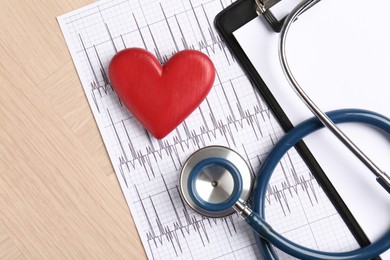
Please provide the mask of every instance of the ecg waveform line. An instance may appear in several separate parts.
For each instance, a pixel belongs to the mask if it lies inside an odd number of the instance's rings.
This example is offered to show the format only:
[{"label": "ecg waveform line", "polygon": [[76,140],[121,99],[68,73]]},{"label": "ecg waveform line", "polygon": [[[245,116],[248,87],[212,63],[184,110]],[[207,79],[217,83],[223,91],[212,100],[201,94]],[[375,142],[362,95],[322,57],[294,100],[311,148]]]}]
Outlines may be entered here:
[{"label": "ecg waveform line", "polygon": [[[210,57],[210,51],[215,54],[216,50],[216,47],[223,52],[227,62],[230,65],[231,60],[235,62],[234,55],[230,52],[221,38],[215,31],[205,10],[204,4],[194,7],[191,1],[189,1],[191,8],[182,12],[194,16],[199,30],[202,36],[201,40],[194,44],[189,44],[184,34],[176,14],[171,17],[167,17],[161,2],[159,4],[163,18],[153,24],[163,23],[167,25],[169,33],[174,44],[175,48],[169,55],[163,55],[154,37],[150,27],[152,24],[148,24],[141,27],[134,13],[132,14],[134,21],[137,26],[136,32],[139,32],[141,38],[145,49],[148,49],[145,38],[145,36],[142,31],[147,28],[154,44],[153,51],[156,57],[161,64],[165,64],[168,59],[179,51],[180,51],[177,41],[172,32],[172,27],[170,24],[169,19],[173,18],[181,34],[180,39],[185,49],[192,49],[206,52]],[[101,60],[95,44],[91,47],[87,47],[84,43],[82,36],[79,34],[79,38],[82,48],[82,50],[86,56],[94,79],[91,83],[91,89],[95,105],[100,112],[99,106],[96,101],[95,92],[96,90],[100,96],[102,94],[101,90],[107,95],[108,90],[113,91],[113,90],[109,81],[108,74]],[[120,50],[115,43],[115,39],[120,38],[123,45],[122,49],[127,48],[124,38],[124,36],[133,32],[134,31],[121,34],[117,37],[113,37],[111,32],[107,23],[104,23],[108,35],[114,51],[116,53]],[[209,35],[211,42],[208,41],[205,35],[204,30],[201,26],[199,17],[195,10],[200,8],[207,22],[207,26],[206,30]],[[90,54],[88,52],[89,48],[93,48],[93,52],[98,60],[99,64],[98,72],[95,71],[95,69],[91,62]],[[102,84],[98,77],[98,73],[99,73],[102,79]],[[223,7],[222,0],[220,2],[222,9]]]},{"label": "ecg waveform line", "polygon": [[[236,103],[240,118],[236,119],[229,101],[227,103],[231,114],[227,116],[227,123],[216,119],[207,99],[205,101],[208,105],[210,111],[209,116],[213,125],[211,128],[208,126],[201,108],[198,109],[203,119],[203,125],[200,126],[200,134],[189,130],[184,122],[182,125],[186,135],[183,141],[181,135],[174,136],[174,143],[180,142],[187,143],[187,148],[189,140],[195,140],[199,146],[199,140],[204,147],[204,134],[206,133],[211,142],[211,136],[216,137],[217,132],[226,137],[227,143],[230,139],[236,145],[230,126],[234,124],[237,131],[237,123],[243,130],[243,120],[248,122],[257,138],[257,133],[254,127],[262,134],[262,130],[256,115],[266,113],[269,120],[270,114],[269,109],[262,104],[259,98],[255,92],[258,103],[253,109],[255,112],[245,111],[242,107],[235,91],[235,87],[231,80],[223,83],[217,73],[219,84],[213,87],[220,87],[226,100],[228,101],[226,92],[223,85],[230,84],[237,102]],[[80,33],[79,35],[81,44],[88,61],[89,67],[93,74],[94,81],[91,82],[92,93],[93,99],[98,110],[100,109],[96,100],[95,91],[102,97],[102,90],[106,95],[109,91],[113,91],[105,68],[95,45],[93,45],[93,49],[99,64],[99,71],[103,80],[103,84],[98,84],[99,80],[92,64],[91,59]],[[230,63],[227,53],[234,57],[229,50],[226,50],[226,46],[219,36],[215,34],[208,17],[203,4],[200,5],[208,26],[207,30],[212,41],[209,44],[200,24],[192,2],[190,1],[191,9],[184,12],[193,14],[197,22],[197,26],[202,33],[202,40],[198,42],[198,50],[210,48],[215,54],[215,45],[219,46],[219,49],[223,51],[227,61]],[[136,152],[129,138],[128,137],[130,152],[131,150],[132,160],[128,160],[123,148],[121,149],[123,153],[120,159],[121,165],[125,163],[127,167],[130,162],[134,168],[134,160],[141,160],[143,166],[145,156]],[[177,44],[167,17],[161,2],[159,5],[161,9],[164,19],[158,22],[166,23],[175,45],[177,48]],[[162,64],[168,59],[168,56],[162,56],[156,44],[152,33],[150,32],[152,38],[155,45],[155,54]],[[105,27],[109,36],[110,41],[116,53],[118,51],[107,23],[105,23]],[[142,31],[133,13],[134,20],[136,24],[145,48],[147,47],[145,41]],[[184,46],[189,47],[183,33],[180,35]],[[170,144],[166,144],[161,147],[160,151],[165,150],[170,148]],[[177,16],[175,15],[175,20],[181,32],[182,32]],[[125,48],[127,47],[123,39],[123,34],[119,34]],[[108,110],[109,117],[114,127],[115,125]],[[155,153],[152,147],[147,147],[147,150]],[[195,45],[191,45],[190,48],[195,49]],[[180,49],[176,48],[176,51],[172,52],[172,55]],[[145,26],[150,30],[149,25]],[[118,143],[122,143],[120,139]],[[219,3],[223,6],[222,2]],[[128,133],[127,129],[124,130]]]},{"label": "ecg waveform line", "polygon": [[[151,171],[150,158],[151,154],[155,161],[161,160],[165,151],[168,151],[170,156],[173,156],[175,161],[180,163],[174,167],[178,169],[182,167],[179,158],[178,146],[183,151],[190,148],[190,142],[192,142],[198,147],[202,147],[206,146],[205,137],[210,141],[216,140],[218,134],[225,137],[227,143],[231,141],[233,146],[237,146],[234,136],[232,126],[237,132],[248,126],[252,129],[257,140],[263,137],[263,131],[258,117],[260,114],[263,121],[270,118],[270,113],[268,109],[265,109],[258,98],[258,104],[254,105],[252,111],[243,108],[235,91],[235,87],[230,80],[231,88],[235,96],[236,102],[235,104],[239,113],[239,118],[236,117],[231,106],[232,104],[228,100],[224,87],[219,88],[222,92],[229,109],[229,114],[225,116],[225,120],[217,119],[207,99],[206,101],[209,112],[206,116],[200,106],[198,110],[202,119],[202,124],[199,125],[198,129],[190,131],[185,121],[180,125],[184,130],[185,135],[183,137],[178,130],[172,139],[173,143],[168,140],[160,141],[158,149],[154,146],[150,136],[148,136],[150,145],[146,146],[145,152],[136,149],[131,139],[129,132],[123,120],[117,123],[113,122],[110,112],[107,110],[111,125],[115,133],[115,137],[120,145],[122,154],[119,158],[121,167],[126,166],[128,169],[130,165],[134,170],[138,160],[144,168],[148,165]],[[126,134],[123,141],[118,134],[117,127],[123,128]],[[125,144],[129,149],[131,158],[129,158],[123,147]],[[212,123],[211,127],[206,120],[207,116]],[[257,93],[253,92],[254,96]]]},{"label": "ecg waveform line", "polygon": [[[252,233],[245,229],[235,214],[222,219],[213,219],[202,217],[191,210],[181,198],[177,183],[177,176],[187,156],[194,151],[211,144],[225,145],[240,152],[248,164],[253,174],[258,171],[268,152],[283,132],[268,107],[240,68],[234,57],[214,28],[212,20],[217,13],[234,1],[228,0],[179,0],[163,2],[130,0],[120,1],[104,1],[103,3],[67,19],[66,25],[72,28],[75,47],[72,53],[82,60],[82,73],[87,74],[84,88],[92,106],[100,128],[112,161],[147,252],[150,258],[189,258],[200,257],[205,248],[213,248],[213,253],[205,257],[234,257],[236,252],[243,248],[248,249],[248,256],[257,257],[252,249],[254,241],[245,237]],[[191,49],[200,50],[210,56],[216,66],[216,79],[210,94],[192,115],[163,140],[155,140],[126,110],[110,84],[107,69],[110,58],[122,49],[136,46],[144,48],[152,52],[162,65],[174,54],[183,49]],[[267,212],[276,212],[279,221],[285,222],[296,210],[297,205],[302,208],[301,200],[310,201],[304,205],[306,211],[316,207],[325,196],[312,174],[304,167],[296,166],[296,151],[290,151],[279,164],[267,190],[266,202]],[[227,243],[222,254],[218,250],[221,234]],[[89,34],[85,27],[95,28],[99,37]],[[116,17],[122,12],[126,14],[121,18]],[[232,241],[239,241],[239,247]],[[126,21],[126,26],[120,27]]]},{"label": "ecg waveform line", "polygon": [[[191,235],[191,230],[197,234],[202,244],[210,243],[208,231],[219,225],[218,223],[225,225],[230,236],[232,236],[237,233],[237,230],[234,219],[239,219],[238,215],[231,215],[225,218],[217,219],[206,218],[196,214],[190,214],[181,196],[176,196],[180,198],[178,201],[174,202],[172,193],[180,194],[177,185],[170,189],[167,184],[163,175],[159,175],[164,185],[164,190],[157,195],[166,194],[169,199],[170,205],[173,209],[175,218],[169,223],[163,224],[160,218],[153,199],[153,195],[148,195],[146,199],[141,197],[135,184],[134,186],[139,200],[134,203],[140,203],[143,210],[143,213],[148,221],[149,230],[145,232],[149,243],[151,240],[155,247],[163,246],[165,241],[171,245],[177,255],[182,251],[181,238],[185,239],[187,235]],[[286,168],[280,162],[285,179],[281,184],[284,189],[280,190],[276,185],[269,185],[266,200],[268,205],[272,205],[272,198],[277,202],[282,209],[286,217],[291,210],[288,201],[288,193],[290,198],[294,198],[294,196],[299,196],[299,190],[303,190],[312,203],[316,203],[310,198],[317,198],[316,192],[314,188],[315,179],[311,174],[307,181],[303,175],[298,175],[293,165],[291,169],[292,179],[289,178]],[[154,218],[149,215],[144,205],[144,201],[148,201],[152,206],[152,212],[155,217],[154,221],[157,226],[157,230],[153,229],[152,220]],[[180,217],[178,208],[182,211],[183,217]],[[291,160],[290,156],[287,154],[288,160]],[[317,204],[319,202],[315,199]]]},{"label": "ecg waveform line", "polygon": [[[257,104],[253,105],[252,110],[244,109],[238,96],[236,90],[240,86],[235,86],[231,78],[223,82],[217,72],[216,83],[213,87],[222,92],[219,96],[224,98],[223,103],[227,103],[228,113],[223,120],[216,117],[208,98],[204,101],[207,105],[208,115],[200,107],[197,109],[200,114],[202,121],[197,130],[189,129],[185,121],[181,125],[184,131],[184,136],[177,130],[172,143],[168,140],[158,141],[158,149],[154,145],[148,133],[149,145],[137,150],[124,121],[114,122],[108,108],[106,111],[122,154],[118,157],[121,175],[128,187],[125,175],[137,170],[139,166],[143,168],[149,181],[157,176],[152,164],[152,160],[157,163],[165,160],[164,155],[173,162],[176,171],[182,167],[179,149],[183,152],[190,149],[191,142],[198,148],[206,146],[205,137],[210,141],[214,141],[218,134],[224,137],[229,146],[237,146],[232,129],[239,131],[249,126],[257,140],[264,137],[262,127],[259,121],[259,115],[263,121],[270,120],[271,114],[267,106],[265,106],[257,93],[253,91]],[[169,54],[173,55],[180,50],[173,34],[169,19],[173,18],[181,33],[180,40],[185,48],[201,50],[205,50],[210,56],[210,49],[214,55],[217,51],[222,51],[223,55],[230,66],[230,59],[235,62],[232,54],[211,25],[203,4],[195,7],[190,0],[190,8],[182,12],[195,17],[197,27],[201,33],[201,39],[195,44],[189,44],[183,33],[177,14],[168,18],[161,2],[159,5],[163,19],[152,24],[166,24],[175,49]],[[278,202],[285,215],[290,209],[286,192],[291,196],[297,195],[299,190],[305,192],[309,198],[317,198],[312,183],[316,179],[311,175],[307,181],[304,176],[298,176],[292,165],[292,182],[287,176],[286,171],[281,163],[285,178],[280,187],[276,185],[269,186],[267,200],[271,204],[271,196]],[[91,61],[90,57],[81,35],[78,35],[84,52],[87,58],[94,79],[91,83],[91,90],[95,100],[95,91],[101,96],[113,91],[105,68],[95,45],[92,46],[95,57],[98,62],[98,70],[103,81],[101,85]],[[151,30],[151,23],[141,27],[134,13],[132,15],[145,48],[147,48],[145,37],[142,30],[147,29],[154,45],[153,52],[162,65],[169,59],[168,55],[162,55]],[[116,54],[121,47],[116,46],[115,39],[120,37],[123,48],[127,48],[124,37],[130,33],[124,33],[114,38],[107,23],[104,23],[113,50]],[[200,8],[207,22],[206,31],[209,35],[211,42],[206,39],[206,35],[200,23],[195,9]],[[227,86],[232,90],[235,100],[230,102],[226,91]],[[118,134],[118,127],[122,128],[126,134],[124,141]],[[238,117],[233,110],[233,106],[238,110]],[[211,125],[207,122],[206,117],[211,121]],[[269,137],[273,144],[273,139],[271,135]],[[128,147],[129,154],[124,150]],[[250,83],[253,90],[254,86]]]},{"label": "ecg waveform line", "polygon": [[[231,236],[235,233],[238,233],[233,219],[233,215],[219,219],[206,218],[195,214],[190,214],[184,202],[180,196],[180,205],[177,205],[173,200],[171,193],[163,176],[160,175],[165,187],[165,191],[169,198],[170,204],[174,210],[175,220],[173,221],[171,226],[162,224],[151,196],[147,198],[150,202],[153,208],[153,212],[156,216],[155,220],[158,232],[154,229],[147,211],[144,205],[143,200],[140,195],[136,186],[134,186],[140,203],[144,213],[147,219],[150,230],[146,232],[147,240],[152,241],[155,246],[164,245],[164,239],[172,246],[177,256],[178,256],[178,250],[182,252],[182,247],[180,241],[180,234],[184,240],[187,235],[191,235],[191,230],[198,234],[200,240],[203,245],[210,242],[208,233],[208,229],[221,223],[227,226],[228,231]],[[180,218],[177,208],[181,208],[184,217],[184,221]],[[174,191],[179,194],[178,186],[175,186]]]}]

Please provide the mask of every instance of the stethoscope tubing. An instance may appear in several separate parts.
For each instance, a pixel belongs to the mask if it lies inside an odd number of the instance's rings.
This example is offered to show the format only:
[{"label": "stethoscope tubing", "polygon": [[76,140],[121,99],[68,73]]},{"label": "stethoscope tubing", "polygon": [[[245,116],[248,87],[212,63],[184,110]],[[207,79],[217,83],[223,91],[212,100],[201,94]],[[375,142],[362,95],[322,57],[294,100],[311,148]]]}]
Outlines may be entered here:
[{"label": "stethoscope tubing", "polygon": [[380,181],[382,186],[386,189],[390,189],[390,177],[377,166],[344,132],[339,129],[336,125],[311,99],[305,92],[295,78],[287,62],[286,47],[287,36],[289,29],[295,20],[304,12],[319,2],[321,0],[306,0],[300,2],[291,12],[286,18],[281,29],[279,40],[279,57],[282,69],[290,85],[304,103],[321,122],[361,161],[365,164],[376,177],[381,179]]},{"label": "stethoscope tubing", "polygon": [[[319,118],[313,117],[301,123],[284,135],[272,150],[263,164],[255,181],[251,201],[254,201],[252,214],[245,219],[262,238],[257,238],[258,244],[265,259],[278,259],[270,244],[272,244],[288,254],[301,259],[369,259],[379,255],[390,248],[390,230],[381,238],[368,246],[348,252],[324,252],[304,247],[293,242],[284,237],[272,229],[265,221],[265,199],[268,184],[274,170],[280,160],[289,149],[300,141],[306,136],[324,127]],[[390,134],[390,119],[377,113],[365,110],[357,109],[344,109],[327,113],[327,116],[335,123],[348,123],[348,122],[368,124],[384,131],[385,133]]]}]

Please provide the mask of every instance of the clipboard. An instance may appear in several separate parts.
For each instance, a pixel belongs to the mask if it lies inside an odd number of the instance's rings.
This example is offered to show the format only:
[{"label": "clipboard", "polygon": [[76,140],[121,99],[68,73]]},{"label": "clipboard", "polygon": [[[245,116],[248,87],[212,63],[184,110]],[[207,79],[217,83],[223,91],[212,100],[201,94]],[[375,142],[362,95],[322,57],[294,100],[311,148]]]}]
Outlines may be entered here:
[{"label": "clipboard", "polygon": [[[216,27],[230,49],[243,68],[254,85],[260,93],[279,122],[285,132],[293,128],[293,125],[288,117],[262,78],[259,74],[233,34],[233,32],[240,28],[257,17],[255,0],[239,0],[226,8],[216,16],[215,21]],[[327,176],[324,172],[315,158],[304,142],[300,141],[295,147],[323,189],[353,235],[356,239],[360,246],[365,246],[371,243],[365,233]],[[276,32],[280,31],[280,24],[284,21],[282,19],[272,25],[272,29]]]}]

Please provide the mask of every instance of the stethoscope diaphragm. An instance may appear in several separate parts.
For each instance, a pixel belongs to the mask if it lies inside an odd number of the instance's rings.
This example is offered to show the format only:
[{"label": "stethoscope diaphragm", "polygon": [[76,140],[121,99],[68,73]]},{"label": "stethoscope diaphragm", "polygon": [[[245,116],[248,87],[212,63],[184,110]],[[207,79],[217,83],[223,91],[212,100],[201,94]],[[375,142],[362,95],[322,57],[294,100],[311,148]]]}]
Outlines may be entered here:
[{"label": "stethoscope diaphragm", "polygon": [[185,163],[182,169],[180,177],[180,189],[184,199],[190,207],[200,214],[213,218],[226,216],[235,212],[234,206],[237,201],[245,202],[249,197],[252,186],[252,174],[250,169],[244,159],[237,153],[229,148],[221,146],[210,146],[199,150],[190,156]]}]

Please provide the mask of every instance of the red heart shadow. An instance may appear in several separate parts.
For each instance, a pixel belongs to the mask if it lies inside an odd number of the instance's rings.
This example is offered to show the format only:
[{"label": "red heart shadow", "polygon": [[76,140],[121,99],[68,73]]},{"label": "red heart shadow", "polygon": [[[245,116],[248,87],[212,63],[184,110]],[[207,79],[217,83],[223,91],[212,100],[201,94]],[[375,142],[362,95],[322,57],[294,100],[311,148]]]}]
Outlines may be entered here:
[{"label": "red heart shadow", "polygon": [[147,51],[139,48],[131,48],[118,52],[112,59],[109,66],[109,75],[110,81],[119,98],[128,109],[155,138],[160,139],[166,136],[180,124],[188,116],[197,108],[207,95],[213,84],[215,76],[215,69],[213,63],[206,55],[199,51],[189,50],[180,51],[167,61],[163,67],[154,56],[154,55]]}]

